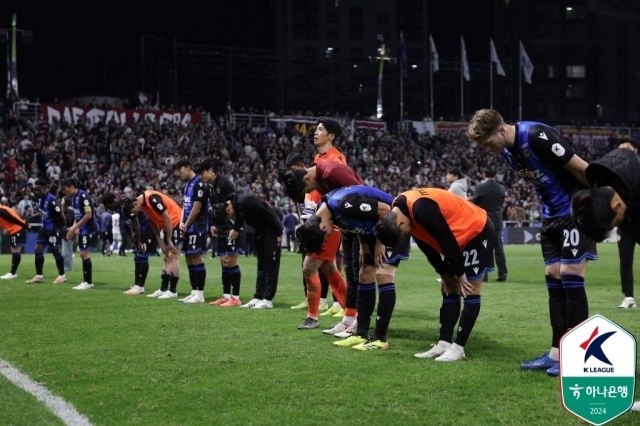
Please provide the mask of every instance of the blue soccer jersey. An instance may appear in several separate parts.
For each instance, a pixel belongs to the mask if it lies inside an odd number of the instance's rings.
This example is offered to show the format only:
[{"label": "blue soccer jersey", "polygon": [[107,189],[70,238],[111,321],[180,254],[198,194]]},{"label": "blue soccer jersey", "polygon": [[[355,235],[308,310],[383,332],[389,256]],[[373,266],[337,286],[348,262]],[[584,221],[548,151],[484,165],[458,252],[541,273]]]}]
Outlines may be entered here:
[{"label": "blue soccer jersey", "polygon": [[200,210],[196,218],[189,226],[187,230],[188,233],[208,232],[209,224],[209,219],[208,210],[209,206],[208,202],[209,196],[209,185],[201,181],[200,176],[196,176],[188,182],[183,191],[183,210],[182,223],[186,223],[193,209],[195,202],[200,202],[201,206]]},{"label": "blue soccer jersey", "polygon": [[38,205],[42,220],[42,228],[48,230],[59,230],[63,228],[65,224],[63,220],[64,218],[61,214],[61,207],[58,201],[54,195],[50,193],[45,193],[47,194],[38,200]]},{"label": "blue soccer jersey", "polygon": [[86,212],[91,212],[91,219],[79,228],[79,234],[80,236],[96,234],[97,230],[97,225],[95,209],[91,197],[83,190],[78,190],[72,201],[72,206],[74,211],[74,215],[76,223],[80,221],[84,216]]}]

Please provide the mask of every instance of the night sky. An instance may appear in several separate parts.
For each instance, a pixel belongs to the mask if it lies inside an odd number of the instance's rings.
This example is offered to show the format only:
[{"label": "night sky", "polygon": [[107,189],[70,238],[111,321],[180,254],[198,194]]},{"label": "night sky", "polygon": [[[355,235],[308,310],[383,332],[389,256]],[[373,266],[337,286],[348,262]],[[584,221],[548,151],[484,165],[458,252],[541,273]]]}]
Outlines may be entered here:
[{"label": "night sky", "polygon": [[[18,27],[35,32],[31,45],[18,44],[18,74],[20,95],[49,101],[56,97],[63,98],[81,94],[102,94],[102,81],[103,63],[105,57],[123,62],[138,64],[140,60],[140,35],[144,33],[170,39],[175,35],[196,41],[218,45],[240,47],[269,48],[270,16],[268,0],[261,0],[144,2],[135,0],[95,2],[71,0],[19,0],[5,0],[0,11],[0,28],[10,27],[12,12],[18,13]],[[430,1],[430,23],[440,57],[452,57],[459,54],[459,35],[464,34],[470,61],[488,61],[487,41],[491,34],[492,0],[466,1],[462,0]],[[163,3],[175,6],[162,8]],[[4,45],[0,50],[6,56]],[[155,3],[158,7],[149,6]]]}]

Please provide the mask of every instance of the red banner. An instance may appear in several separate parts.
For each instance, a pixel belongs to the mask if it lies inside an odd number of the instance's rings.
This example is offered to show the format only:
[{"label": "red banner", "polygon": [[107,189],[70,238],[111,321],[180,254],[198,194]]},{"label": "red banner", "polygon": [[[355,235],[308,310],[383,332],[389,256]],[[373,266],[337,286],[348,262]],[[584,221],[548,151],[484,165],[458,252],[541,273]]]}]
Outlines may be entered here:
[{"label": "red banner", "polygon": [[464,137],[466,130],[468,126],[468,123],[450,122],[437,122],[435,123],[437,134],[440,136],[451,138],[455,138],[460,139]]},{"label": "red banner", "polygon": [[571,137],[572,141],[575,146],[594,147],[609,147],[609,139],[615,135],[617,130],[616,128],[599,127],[585,128],[568,127],[560,126],[559,127],[561,135]]},{"label": "red banner", "polygon": [[54,119],[60,120],[63,116],[67,122],[76,124],[80,118],[85,118],[92,126],[101,121],[108,123],[112,120],[120,124],[127,124],[140,121],[144,121],[161,124],[167,122],[184,126],[192,124],[200,124],[202,120],[202,114],[197,112],[192,113],[161,111],[122,109],[111,109],[80,107],[71,106],[41,104],[41,112],[51,125]]}]

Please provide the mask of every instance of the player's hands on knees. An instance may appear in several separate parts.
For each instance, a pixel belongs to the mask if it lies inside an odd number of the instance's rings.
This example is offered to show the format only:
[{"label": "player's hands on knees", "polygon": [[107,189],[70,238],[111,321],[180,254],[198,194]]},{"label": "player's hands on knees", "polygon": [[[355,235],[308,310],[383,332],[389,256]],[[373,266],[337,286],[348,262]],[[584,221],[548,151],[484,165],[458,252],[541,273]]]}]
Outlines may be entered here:
[{"label": "player's hands on knees", "polygon": [[386,246],[380,242],[376,240],[375,251],[375,264],[376,268],[382,268],[384,264],[384,263],[387,259],[386,252]]},{"label": "player's hands on knees", "polygon": [[187,230],[186,225],[185,227],[185,223],[181,222],[180,221],[179,228],[182,232],[186,232]]},{"label": "player's hands on knees", "polygon": [[143,244],[139,243],[136,244],[137,250],[140,254],[145,254],[145,250],[146,251]]},{"label": "player's hands on knees", "polygon": [[463,275],[457,278],[457,283],[460,289],[462,296],[465,298],[469,295],[473,294],[474,290],[474,288],[471,284],[467,279],[466,274],[463,274]]},{"label": "player's hands on knees", "polygon": [[447,296],[449,296],[449,289],[453,289],[457,288],[457,285],[455,279],[448,273],[446,273],[441,275],[441,292]]},{"label": "player's hands on knees", "polygon": [[211,236],[216,237],[218,236],[217,226],[211,226],[210,228],[210,232]]},{"label": "player's hands on knees", "polygon": [[234,230],[231,230],[229,233],[229,240],[236,240],[239,234],[238,235],[238,231]]}]

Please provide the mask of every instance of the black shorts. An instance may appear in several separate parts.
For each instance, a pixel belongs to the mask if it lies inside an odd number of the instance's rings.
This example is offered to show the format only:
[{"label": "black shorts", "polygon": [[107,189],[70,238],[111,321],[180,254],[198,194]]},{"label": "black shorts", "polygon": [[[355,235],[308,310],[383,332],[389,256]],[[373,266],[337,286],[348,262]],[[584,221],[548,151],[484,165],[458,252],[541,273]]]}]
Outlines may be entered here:
[{"label": "black shorts", "polygon": [[182,247],[182,253],[188,254],[205,254],[207,251],[207,234],[204,230],[199,232],[190,232],[185,234],[184,237]]},{"label": "black shorts", "polygon": [[111,232],[104,232],[100,234],[102,239],[104,240],[113,241],[113,233]]},{"label": "black shorts", "polygon": [[[386,253],[387,259],[385,263],[398,267],[401,261],[405,261],[409,259],[410,243],[411,237],[409,235],[394,247],[386,247],[385,251]],[[370,253],[375,253],[376,238],[374,234],[363,235],[363,238],[369,248]],[[375,265],[375,259],[368,255],[365,256],[364,263],[368,265]]]},{"label": "black shorts", "polygon": [[134,247],[134,253],[139,256],[143,256],[154,255],[154,257],[157,253],[157,246],[158,246],[156,238],[153,232],[149,227],[141,234],[141,243],[144,250],[143,254],[139,253]]},{"label": "black shorts", "polygon": [[27,230],[26,228],[22,228],[21,230],[11,235],[10,234],[10,239],[11,249],[15,249],[16,248],[25,246],[27,242]]},{"label": "black shorts", "polygon": [[36,244],[39,245],[47,246],[52,249],[56,249],[60,247],[61,241],[61,232],[58,230],[50,230],[42,228],[38,231],[37,237]]},{"label": "black shorts", "polygon": [[80,252],[93,251],[95,250],[97,243],[97,234],[91,234],[87,235],[78,235],[78,247]]},{"label": "black shorts", "polygon": [[243,252],[242,246],[244,247],[245,236],[244,232],[240,232],[235,240],[228,240],[228,234],[218,234],[217,241],[217,255],[220,256],[234,255]]},{"label": "black shorts", "polygon": [[481,233],[469,241],[463,249],[463,259],[465,263],[464,268],[466,277],[469,282],[478,280],[484,278],[485,273],[494,271],[493,264],[493,254],[495,238],[495,230],[493,224],[488,217],[487,221]]},{"label": "black shorts", "polygon": [[[181,238],[181,232],[178,226],[172,230],[171,239],[171,241],[174,247],[178,247],[182,245],[183,243],[183,238]],[[167,244],[167,236],[163,234],[163,240],[164,244]]]},{"label": "black shorts", "polygon": [[584,259],[593,260],[598,260],[596,243],[587,237],[578,230],[570,216],[549,220],[545,219],[540,229],[541,239],[541,246],[545,265],[550,265],[559,262],[562,264],[580,264]]}]

